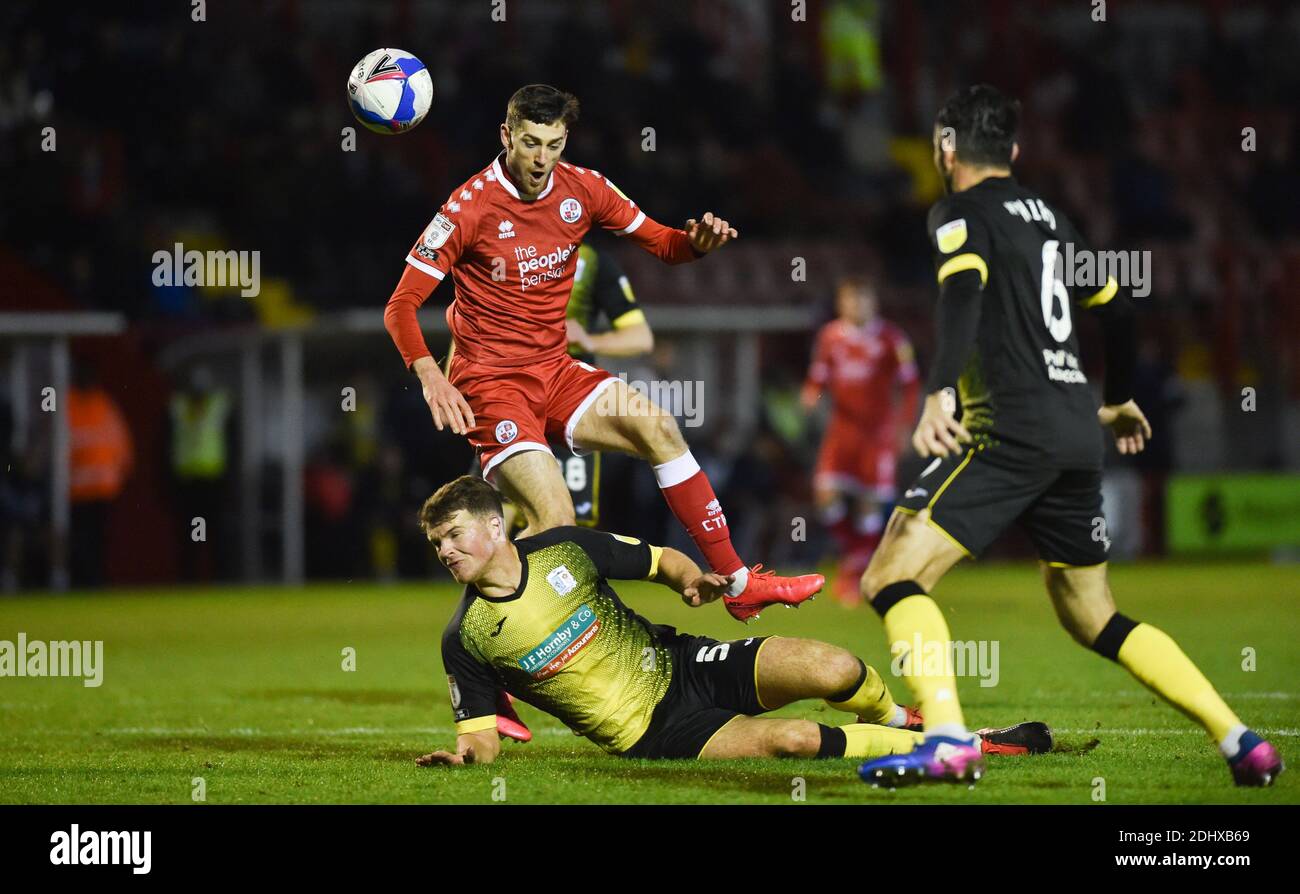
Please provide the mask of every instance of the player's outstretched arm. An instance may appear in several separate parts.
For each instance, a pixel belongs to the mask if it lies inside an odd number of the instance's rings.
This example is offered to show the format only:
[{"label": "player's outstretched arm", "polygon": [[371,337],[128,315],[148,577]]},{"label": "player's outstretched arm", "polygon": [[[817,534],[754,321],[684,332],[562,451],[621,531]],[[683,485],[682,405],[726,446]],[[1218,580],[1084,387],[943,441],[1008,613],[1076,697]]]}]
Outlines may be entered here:
[{"label": "player's outstretched arm", "polygon": [[591,198],[593,220],[607,229],[637,244],[666,263],[677,264],[692,261],[738,237],[738,231],[726,220],[708,211],[698,219],[687,220],[684,230],[665,226],[650,218],[636,207],[635,203],[605,178],[599,178],[600,186],[592,186],[588,194]]},{"label": "player's outstretched arm", "polygon": [[458,734],[455,754],[444,750],[435,751],[417,758],[416,763],[420,766],[435,766],[439,765],[458,766],[473,764],[491,764],[500,752],[500,745],[495,727],[491,730]]},{"label": "player's outstretched arm", "polygon": [[737,238],[739,232],[727,221],[707,211],[700,220],[693,219],[687,220],[685,230],[665,226],[640,213],[630,230],[616,230],[623,236],[666,263],[677,264],[693,261]]},{"label": "player's outstretched arm", "polygon": [[717,599],[726,593],[727,589],[734,580],[734,576],[711,573],[705,573],[687,556],[679,551],[665,547],[659,559],[657,573],[652,580],[670,587],[681,595],[684,603],[692,607],[697,607]]}]

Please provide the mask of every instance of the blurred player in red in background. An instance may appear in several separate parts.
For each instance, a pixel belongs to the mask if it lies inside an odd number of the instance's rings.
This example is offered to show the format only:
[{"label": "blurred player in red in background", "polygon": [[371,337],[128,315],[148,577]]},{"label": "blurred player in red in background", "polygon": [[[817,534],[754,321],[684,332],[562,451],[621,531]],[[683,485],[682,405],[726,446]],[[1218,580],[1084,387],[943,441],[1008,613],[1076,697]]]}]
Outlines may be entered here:
[{"label": "blurred player in red in background", "polygon": [[[851,277],[840,281],[836,294],[837,318],[820,329],[801,399],[806,410],[812,411],[825,391],[831,394],[832,412],[819,455],[814,480],[814,492],[819,514],[840,548],[840,565],[834,596],[844,604],[854,605],[861,601],[858,582],[880,540],[883,521],[882,507],[894,500],[896,456],[906,447],[906,438],[917,409],[919,382],[911,345],[902,330],[878,316],[878,299],[874,287],[866,279]],[[902,401],[895,403],[896,389]]]},{"label": "blurred player in red in background", "polygon": [[[574,522],[574,505],[547,440],[561,437],[571,450],[618,450],[650,461],[666,501],[715,572],[733,578],[724,602],[733,617],[749,621],[770,604],[796,605],[818,592],[825,580],[818,574],[785,579],[744,565],[732,546],[725,514],[709,482],[690,452],[672,415],[603,370],[569,355],[566,315],[580,243],[595,224],[631,240],[668,264],[692,261],[738,237],[736,230],[709,212],[678,230],[655,222],[599,172],[559,160],[578,113],[578,99],[547,85],[528,85],[511,96],[499,135],[504,151],[452,193],[406,257],[406,268],[385,309],[385,323],[407,366],[418,375],[436,426],[466,435],[477,450],[484,474],[524,514],[527,536]],[[417,320],[418,309],[449,273],[456,291],[446,315],[456,345],[446,377],[428,351]]]}]

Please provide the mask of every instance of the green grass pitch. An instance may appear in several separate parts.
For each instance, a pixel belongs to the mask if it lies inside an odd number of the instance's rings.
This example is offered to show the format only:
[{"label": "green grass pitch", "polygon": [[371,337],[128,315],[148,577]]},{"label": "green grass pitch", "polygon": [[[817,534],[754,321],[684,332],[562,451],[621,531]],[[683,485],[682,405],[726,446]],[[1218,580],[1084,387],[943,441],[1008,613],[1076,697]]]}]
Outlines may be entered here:
[{"label": "green grass pitch", "polygon": [[[0,598],[0,640],[104,640],[104,684],[88,689],[79,679],[0,677],[0,802],[191,803],[201,776],[208,803],[493,803],[494,793],[510,803],[789,803],[801,787],[808,803],[1093,803],[1101,779],[1107,803],[1300,803],[1300,772],[1291,770],[1270,790],[1237,790],[1218,754],[1197,727],[1153,697],[1121,669],[1074,644],[1057,625],[1033,564],[958,567],[936,590],[955,638],[999,641],[1000,679],[994,688],[960,681],[967,719],[974,727],[1042,718],[1057,730],[1058,752],[1035,758],[991,757],[987,776],[973,791],[959,785],[879,792],[857,781],[856,761],[636,762],[611,757],[526,705],[520,711],[536,735],[529,745],[510,743],[492,766],[420,769],[413,758],[454,741],[438,641],[459,591],[451,585],[338,585],[291,589],[218,589]],[[1112,568],[1112,589],[1126,614],[1155,623],[1174,636],[1248,723],[1271,739],[1289,762],[1300,761],[1300,617],[1294,568],[1249,564],[1152,564]],[[736,623],[717,605],[688,610],[669,590],[646,584],[617,584],[627,602],[652,620],[724,639],[773,633],[818,638],[848,647],[884,672],[898,698],[907,699],[906,685],[890,675],[881,624],[871,611],[843,609],[826,595],[798,610],[772,609],[749,628]],[[777,712],[834,724],[849,720],[818,702],[804,702]],[[342,669],[344,648],[355,649],[355,671]],[[1242,669],[1245,649],[1254,649],[1255,670]]]}]

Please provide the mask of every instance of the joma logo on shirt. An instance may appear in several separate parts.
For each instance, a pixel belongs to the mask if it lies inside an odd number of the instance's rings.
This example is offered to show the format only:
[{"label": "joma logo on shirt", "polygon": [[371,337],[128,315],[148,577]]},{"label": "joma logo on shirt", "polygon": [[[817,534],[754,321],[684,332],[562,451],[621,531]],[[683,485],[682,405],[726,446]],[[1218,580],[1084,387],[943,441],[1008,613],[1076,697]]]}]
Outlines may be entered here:
[{"label": "joma logo on shirt", "polygon": [[599,621],[591,607],[584,603],[558,628],[544,640],[517,661],[519,666],[538,680],[550,678],[578,654],[594,637],[599,630]]}]

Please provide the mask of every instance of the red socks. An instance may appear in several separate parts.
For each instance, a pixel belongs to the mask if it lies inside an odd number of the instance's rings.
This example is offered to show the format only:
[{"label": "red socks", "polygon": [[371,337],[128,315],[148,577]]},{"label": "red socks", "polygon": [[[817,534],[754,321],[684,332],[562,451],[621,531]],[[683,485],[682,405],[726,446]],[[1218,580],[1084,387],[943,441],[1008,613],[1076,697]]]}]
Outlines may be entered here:
[{"label": "red socks", "polygon": [[745,567],[732,545],[726,518],[707,478],[689,451],[681,456],[653,467],[659,486],[671,510],[700,550],[714,572],[727,575],[733,574]]}]

